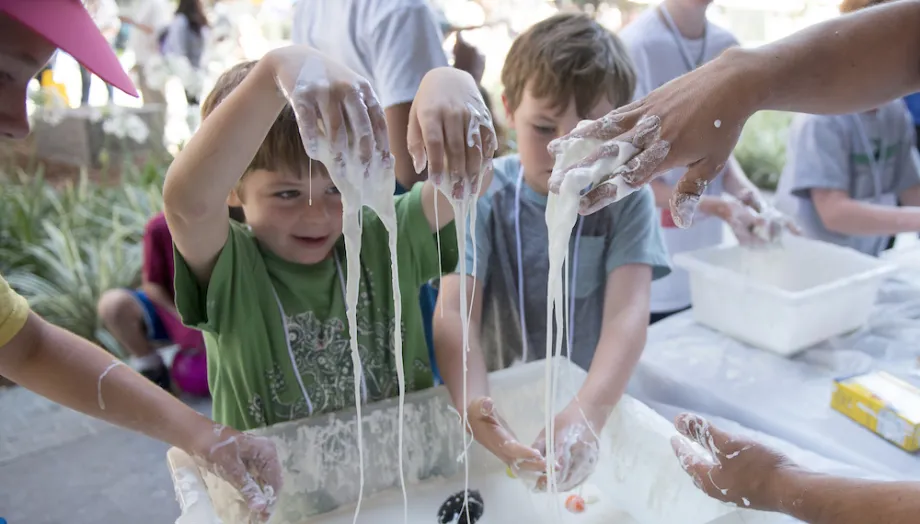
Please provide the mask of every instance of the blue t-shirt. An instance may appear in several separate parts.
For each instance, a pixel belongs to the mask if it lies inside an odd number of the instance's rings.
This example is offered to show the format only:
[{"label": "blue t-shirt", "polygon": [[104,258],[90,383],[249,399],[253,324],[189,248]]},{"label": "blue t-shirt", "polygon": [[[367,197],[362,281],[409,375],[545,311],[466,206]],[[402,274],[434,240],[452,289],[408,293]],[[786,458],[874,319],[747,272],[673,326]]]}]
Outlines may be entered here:
[{"label": "blue t-shirt", "polygon": [[914,94],[906,96],[904,100],[911,114],[914,125],[920,127],[920,92]]},{"label": "blue t-shirt", "polygon": [[[537,193],[522,180],[519,209],[516,196],[521,164],[517,154],[494,160],[494,178],[486,193],[478,200],[475,249],[470,229],[466,241],[466,271],[484,285],[480,341],[490,370],[501,369],[522,358],[522,339],[519,300],[519,280],[516,223],[518,208],[520,213],[521,246],[528,360],[544,359],[545,351],[548,262],[548,234],[545,222],[546,196]],[[604,304],[607,276],[619,267],[628,264],[644,264],[652,267],[655,280],[670,273],[667,253],[662,237],[651,190],[647,187],[583,219],[582,234],[578,240],[576,225],[570,245],[570,261],[577,280],[573,291],[575,299],[570,319],[578,318],[573,343],[572,361],[585,369],[590,366],[600,334]],[[475,274],[473,270],[474,253],[477,258]]]}]

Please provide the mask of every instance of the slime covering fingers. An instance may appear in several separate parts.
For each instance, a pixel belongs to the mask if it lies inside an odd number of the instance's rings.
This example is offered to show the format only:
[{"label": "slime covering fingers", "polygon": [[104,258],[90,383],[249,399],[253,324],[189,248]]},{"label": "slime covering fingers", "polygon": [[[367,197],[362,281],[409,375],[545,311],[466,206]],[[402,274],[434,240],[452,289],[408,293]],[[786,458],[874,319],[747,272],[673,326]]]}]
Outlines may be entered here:
[{"label": "slime covering fingers", "polygon": [[376,147],[374,134],[368,110],[360,90],[357,87],[344,93],[342,104],[353,134],[353,142],[352,146],[358,153],[360,161],[369,166]]},{"label": "slime covering fingers", "polygon": [[373,134],[376,151],[381,155],[381,157],[386,163],[388,167],[392,167],[392,157],[390,153],[385,114],[383,109],[377,97],[369,83],[365,81],[359,85],[360,92],[367,109]]}]

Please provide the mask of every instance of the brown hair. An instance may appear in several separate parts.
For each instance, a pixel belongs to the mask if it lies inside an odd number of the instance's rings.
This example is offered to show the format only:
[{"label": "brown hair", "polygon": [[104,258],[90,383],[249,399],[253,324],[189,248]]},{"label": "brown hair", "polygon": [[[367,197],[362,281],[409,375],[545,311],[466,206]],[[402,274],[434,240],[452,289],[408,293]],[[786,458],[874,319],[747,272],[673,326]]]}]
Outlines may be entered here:
[{"label": "brown hair", "polygon": [[[246,170],[245,173],[260,169],[282,172],[298,177],[310,167],[310,162],[314,162],[313,169],[319,169],[318,173],[323,175],[327,172],[319,161],[314,161],[306,154],[294,112],[290,105],[286,105],[278,116]],[[240,84],[256,65],[257,61],[248,61],[233,66],[221,75],[201,106],[202,117],[207,118],[226,97]]]},{"label": "brown hair", "polygon": [[502,72],[504,93],[511,111],[515,110],[521,102],[525,88],[529,88],[534,97],[549,98],[556,109],[563,110],[574,97],[578,115],[583,117],[605,96],[616,108],[631,102],[636,82],[636,75],[625,47],[618,37],[586,15],[575,13],[564,13],[555,15],[535,24],[514,41],[507,55]]},{"label": "brown hair", "polygon": [[888,0],[842,0],[839,6],[840,13],[844,14],[860,10],[868,7],[884,3]]}]

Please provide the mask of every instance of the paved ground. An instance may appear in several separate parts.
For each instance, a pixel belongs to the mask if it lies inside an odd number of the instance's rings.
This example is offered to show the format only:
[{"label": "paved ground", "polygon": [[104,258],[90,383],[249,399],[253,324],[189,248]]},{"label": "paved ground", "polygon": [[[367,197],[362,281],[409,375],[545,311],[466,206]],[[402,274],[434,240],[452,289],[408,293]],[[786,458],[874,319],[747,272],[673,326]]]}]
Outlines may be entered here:
[{"label": "paved ground", "polygon": [[[97,524],[101,523],[164,524],[174,522],[179,513],[165,459],[166,445],[92,419],[51,403],[21,388],[0,389],[0,516],[10,524]],[[210,414],[210,401],[197,399],[189,403],[204,414]]]}]

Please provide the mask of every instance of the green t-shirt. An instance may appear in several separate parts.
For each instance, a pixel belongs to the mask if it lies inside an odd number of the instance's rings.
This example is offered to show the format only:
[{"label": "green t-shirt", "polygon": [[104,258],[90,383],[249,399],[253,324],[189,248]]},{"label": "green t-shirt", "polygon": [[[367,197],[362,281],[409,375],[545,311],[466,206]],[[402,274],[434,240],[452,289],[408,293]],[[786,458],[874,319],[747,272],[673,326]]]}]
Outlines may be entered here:
[{"label": "green t-shirt", "polygon": [[[203,331],[207,346],[209,383],[213,399],[213,414],[215,421],[243,430],[354,407],[354,374],[344,296],[334,256],[314,265],[291,264],[261,246],[247,228],[231,221],[230,233],[216,264],[207,289],[200,286],[180,253],[176,252],[175,286],[177,308],[185,324]],[[364,372],[367,401],[372,402],[399,394],[393,346],[394,313],[388,235],[376,213],[364,208],[361,259],[361,279],[357,310],[359,352]],[[429,388],[433,381],[419,304],[419,287],[439,274],[438,247],[422,209],[420,183],[409,193],[396,197],[397,245],[404,339],[403,350],[408,391]],[[442,268],[453,268],[457,262],[456,232],[453,224],[441,230]],[[343,280],[346,266],[344,238],[334,248],[340,260]],[[303,394],[291,360],[295,360],[309,403]],[[284,311],[284,323],[279,310],[279,299]],[[285,322],[290,345],[285,342]]]}]

